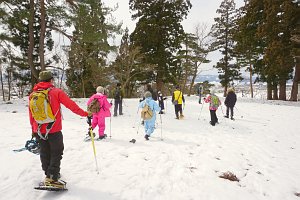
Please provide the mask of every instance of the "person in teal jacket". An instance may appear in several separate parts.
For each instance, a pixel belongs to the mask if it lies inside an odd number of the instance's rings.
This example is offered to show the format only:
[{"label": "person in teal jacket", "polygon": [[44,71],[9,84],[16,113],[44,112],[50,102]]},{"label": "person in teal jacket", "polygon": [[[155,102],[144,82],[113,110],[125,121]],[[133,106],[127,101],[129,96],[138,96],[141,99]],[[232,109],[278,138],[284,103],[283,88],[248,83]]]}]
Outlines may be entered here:
[{"label": "person in teal jacket", "polygon": [[154,131],[156,118],[156,112],[159,112],[161,110],[158,104],[152,99],[152,95],[151,92],[147,91],[144,95],[145,98],[146,99],[139,103],[139,108],[143,108],[146,104],[149,106],[153,113],[152,119],[151,117],[149,120],[144,120],[145,138],[147,140],[149,140],[149,138]]}]

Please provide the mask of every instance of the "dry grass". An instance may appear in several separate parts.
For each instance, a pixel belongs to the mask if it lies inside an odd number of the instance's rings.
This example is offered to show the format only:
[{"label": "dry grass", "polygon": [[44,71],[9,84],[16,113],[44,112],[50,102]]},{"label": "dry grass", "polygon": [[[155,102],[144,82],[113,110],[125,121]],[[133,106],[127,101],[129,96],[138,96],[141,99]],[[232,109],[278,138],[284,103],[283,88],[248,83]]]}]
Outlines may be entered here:
[{"label": "dry grass", "polygon": [[229,172],[226,172],[219,176],[221,178],[226,179],[231,181],[235,181],[239,182],[240,180],[235,176],[237,175],[235,175],[231,172],[227,171]]}]

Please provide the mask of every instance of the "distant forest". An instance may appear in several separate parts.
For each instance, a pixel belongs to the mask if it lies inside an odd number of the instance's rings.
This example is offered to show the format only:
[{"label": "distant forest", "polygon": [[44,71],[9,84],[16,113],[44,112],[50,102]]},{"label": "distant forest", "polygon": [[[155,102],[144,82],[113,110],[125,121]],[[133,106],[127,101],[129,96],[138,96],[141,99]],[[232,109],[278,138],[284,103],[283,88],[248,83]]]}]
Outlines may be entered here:
[{"label": "distant forest", "polygon": [[[179,85],[184,94],[191,95],[195,90],[196,79],[202,71],[202,64],[211,62],[206,57],[211,52],[220,50],[222,57],[214,67],[218,70],[220,83],[224,89],[224,97],[229,87],[235,87],[236,81],[242,80],[241,69],[246,69],[250,79],[249,91],[253,98],[253,81],[267,83],[267,100],[286,100],[297,101],[298,89],[300,78],[300,4],[298,0],[246,0],[242,7],[236,8],[234,0],[223,0],[216,11],[218,15],[214,20],[212,27],[202,24],[195,25],[195,31],[191,33],[185,32],[181,23],[187,17],[192,6],[190,0],[153,0],[130,0],[128,5],[133,19],[137,22],[134,30],[130,33],[128,28],[122,29],[120,24],[113,19],[113,11],[118,8],[107,7],[101,0],[64,0],[60,1],[46,0],[2,0],[0,4],[0,73],[3,101],[10,100],[13,87],[18,87],[19,97],[25,96],[38,81],[39,72],[45,70],[51,70],[55,76],[56,86],[65,89],[71,97],[87,97],[94,93],[96,87],[100,85],[110,88],[115,87],[116,83],[120,83],[127,98],[135,97],[137,89],[146,84],[150,84],[157,90],[167,93],[173,90],[174,86]],[[69,41],[67,46],[59,44],[54,39],[55,34],[59,34]],[[293,81],[291,97],[287,100],[286,89],[288,80]],[[109,42],[118,37],[122,38],[119,45],[113,45]],[[8,93],[4,93],[4,88],[8,88]],[[113,54],[113,60],[107,58]]]}]

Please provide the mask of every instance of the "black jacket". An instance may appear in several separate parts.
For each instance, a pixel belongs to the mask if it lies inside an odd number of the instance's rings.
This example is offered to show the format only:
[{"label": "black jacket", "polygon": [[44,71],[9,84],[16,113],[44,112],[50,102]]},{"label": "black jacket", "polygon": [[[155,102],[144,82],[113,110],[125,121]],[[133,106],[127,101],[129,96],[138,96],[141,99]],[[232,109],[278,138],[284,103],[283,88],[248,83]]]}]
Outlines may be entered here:
[{"label": "black jacket", "polygon": [[232,91],[228,93],[225,100],[224,104],[229,107],[234,107],[237,100],[236,94]]}]

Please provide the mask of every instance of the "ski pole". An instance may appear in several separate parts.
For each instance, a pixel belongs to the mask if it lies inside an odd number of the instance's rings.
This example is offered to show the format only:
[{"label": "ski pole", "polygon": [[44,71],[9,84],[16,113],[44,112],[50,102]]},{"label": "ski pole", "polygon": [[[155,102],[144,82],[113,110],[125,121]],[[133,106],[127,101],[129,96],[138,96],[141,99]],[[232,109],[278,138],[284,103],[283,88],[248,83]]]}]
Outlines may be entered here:
[{"label": "ski pole", "polygon": [[224,117],[224,115],[223,108],[221,104],[221,110]]},{"label": "ski pole", "polygon": [[[111,138],[111,115],[110,117],[110,140]],[[111,99],[110,104],[112,105],[112,101]],[[111,107],[112,107],[112,106],[111,106]]]},{"label": "ski pole", "polygon": [[89,119],[88,123],[89,121],[89,130],[91,137],[92,144],[94,156],[96,165],[96,169],[98,175],[99,174],[99,170],[97,161],[96,150],[94,142],[94,136],[92,127],[91,122]]},{"label": "ski pole", "polygon": [[[141,123],[139,120],[139,116],[138,118],[137,122],[138,120],[138,126],[137,133],[138,135],[140,125]],[[139,111],[139,107],[138,106],[137,115],[138,116]]]},{"label": "ski pole", "polygon": [[239,110],[238,110],[236,106],[233,107],[238,111],[238,112],[241,116],[242,119],[243,117],[243,115],[241,115]]},{"label": "ski pole", "polygon": [[111,135],[111,115],[110,118],[110,140],[112,136]]},{"label": "ski pole", "polygon": [[160,118],[161,126],[161,140],[163,140],[162,133],[162,116],[161,115],[163,114],[160,114]]},{"label": "ski pole", "polygon": [[201,107],[201,109],[199,115],[198,120],[200,120],[200,118],[202,111],[204,103],[203,103]]}]

